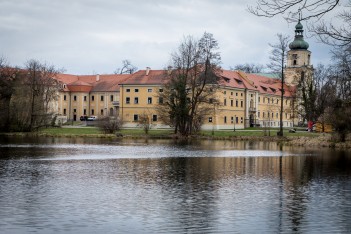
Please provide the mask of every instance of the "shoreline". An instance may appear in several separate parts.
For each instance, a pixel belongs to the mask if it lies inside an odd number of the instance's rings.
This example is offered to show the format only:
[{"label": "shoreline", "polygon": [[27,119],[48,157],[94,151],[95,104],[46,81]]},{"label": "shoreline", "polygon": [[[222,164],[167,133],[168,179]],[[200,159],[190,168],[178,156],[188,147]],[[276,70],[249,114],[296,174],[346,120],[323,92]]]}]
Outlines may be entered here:
[{"label": "shoreline", "polygon": [[281,137],[275,136],[215,136],[195,135],[187,137],[181,137],[174,135],[149,135],[141,134],[135,135],[121,134],[122,133],[113,134],[63,134],[33,133],[0,133],[0,136],[17,137],[46,137],[59,138],[63,137],[72,138],[82,137],[91,138],[98,138],[121,139],[152,139],[187,140],[219,140],[242,141],[252,141],[271,142],[275,142],[283,144],[292,146],[309,147],[321,147],[325,148],[346,149],[351,149],[351,135],[350,133],[345,142],[338,142],[334,140],[333,135],[329,134],[323,134],[323,133],[316,137],[296,136],[285,136]]}]

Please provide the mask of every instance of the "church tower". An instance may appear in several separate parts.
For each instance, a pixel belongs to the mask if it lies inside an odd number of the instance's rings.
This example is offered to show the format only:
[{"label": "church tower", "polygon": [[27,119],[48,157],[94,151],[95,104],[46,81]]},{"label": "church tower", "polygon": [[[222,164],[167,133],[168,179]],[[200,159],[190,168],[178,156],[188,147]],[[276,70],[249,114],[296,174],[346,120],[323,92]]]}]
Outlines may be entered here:
[{"label": "church tower", "polygon": [[298,85],[301,80],[312,76],[313,72],[313,67],[311,64],[311,53],[308,49],[309,45],[305,40],[304,42],[303,33],[303,27],[299,19],[299,21],[295,27],[295,36],[294,41],[289,44],[290,49],[287,54],[287,65],[285,69],[285,82],[289,85]]}]

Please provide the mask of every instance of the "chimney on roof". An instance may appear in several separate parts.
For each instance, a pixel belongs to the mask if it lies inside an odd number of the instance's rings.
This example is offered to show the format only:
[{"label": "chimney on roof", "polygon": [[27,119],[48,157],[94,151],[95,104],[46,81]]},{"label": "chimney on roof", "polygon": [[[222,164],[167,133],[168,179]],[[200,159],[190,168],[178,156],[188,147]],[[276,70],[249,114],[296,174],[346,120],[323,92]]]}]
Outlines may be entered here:
[{"label": "chimney on roof", "polygon": [[171,75],[172,70],[172,66],[168,66],[168,72],[167,70],[168,75]]},{"label": "chimney on roof", "polygon": [[151,69],[150,67],[146,67],[146,76],[148,76]]},{"label": "chimney on roof", "polygon": [[100,77],[98,73],[96,76],[96,81],[97,83],[100,79]]}]

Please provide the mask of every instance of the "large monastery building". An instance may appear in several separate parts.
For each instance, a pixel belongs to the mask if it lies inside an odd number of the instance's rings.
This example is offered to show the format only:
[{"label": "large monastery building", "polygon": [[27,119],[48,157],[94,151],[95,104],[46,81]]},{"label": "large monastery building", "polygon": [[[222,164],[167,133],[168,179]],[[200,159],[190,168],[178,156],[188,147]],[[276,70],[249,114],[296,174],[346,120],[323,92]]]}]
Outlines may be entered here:
[{"label": "large monastery building", "polygon": [[[285,71],[284,97],[281,101],[281,80],[260,74],[250,74],[240,71],[222,70],[219,75],[217,98],[220,102],[213,108],[213,112],[204,117],[203,129],[240,129],[252,126],[259,126],[280,127],[280,107],[282,101],[284,106],[283,115],[283,127],[293,127],[297,120],[294,114],[294,97],[296,97],[296,88],[300,81],[301,77],[312,77],[313,69],[311,62],[311,53],[308,49],[308,43],[303,40],[303,28],[300,22],[296,26],[294,42],[290,43]],[[56,78],[62,83],[62,88],[58,102],[57,109],[58,115],[65,118],[69,121],[80,121],[80,116],[110,116],[121,118],[125,127],[138,127],[140,115],[148,115],[153,128],[168,128],[160,120],[156,110],[160,100],[158,95],[162,90],[168,76],[168,70],[153,70],[148,68],[138,71],[133,74],[123,75],[84,75],[80,76],[64,74],[58,74]]]}]

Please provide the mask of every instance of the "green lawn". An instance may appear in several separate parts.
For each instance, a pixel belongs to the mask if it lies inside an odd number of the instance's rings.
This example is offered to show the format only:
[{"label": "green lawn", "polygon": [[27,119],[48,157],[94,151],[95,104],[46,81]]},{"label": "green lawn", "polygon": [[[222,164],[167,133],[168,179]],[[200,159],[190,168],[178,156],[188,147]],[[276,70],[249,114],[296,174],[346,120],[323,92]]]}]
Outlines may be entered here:
[{"label": "green lawn", "polygon": [[[40,133],[42,133],[54,136],[65,135],[75,135],[79,136],[90,135],[98,135],[103,134],[98,128],[94,127],[72,127],[68,128],[46,128],[41,130]],[[234,132],[233,130],[221,130],[213,131],[209,130],[205,131],[201,131],[198,135],[203,136],[225,137],[238,136],[265,136],[264,129],[260,128],[250,128],[246,129],[238,129]],[[122,135],[135,136],[144,136],[145,134],[142,129],[123,129],[119,131]],[[287,129],[284,132],[284,136],[304,136],[315,137],[319,135],[318,133],[312,133],[304,131],[299,131],[295,133],[289,133]],[[173,134],[173,130],[158,130],[151,129],[148,135],[153,136],[167,136]],[[266,136],[277,136],[278,129],[270,129],[270,131],[266,130]]]}]

